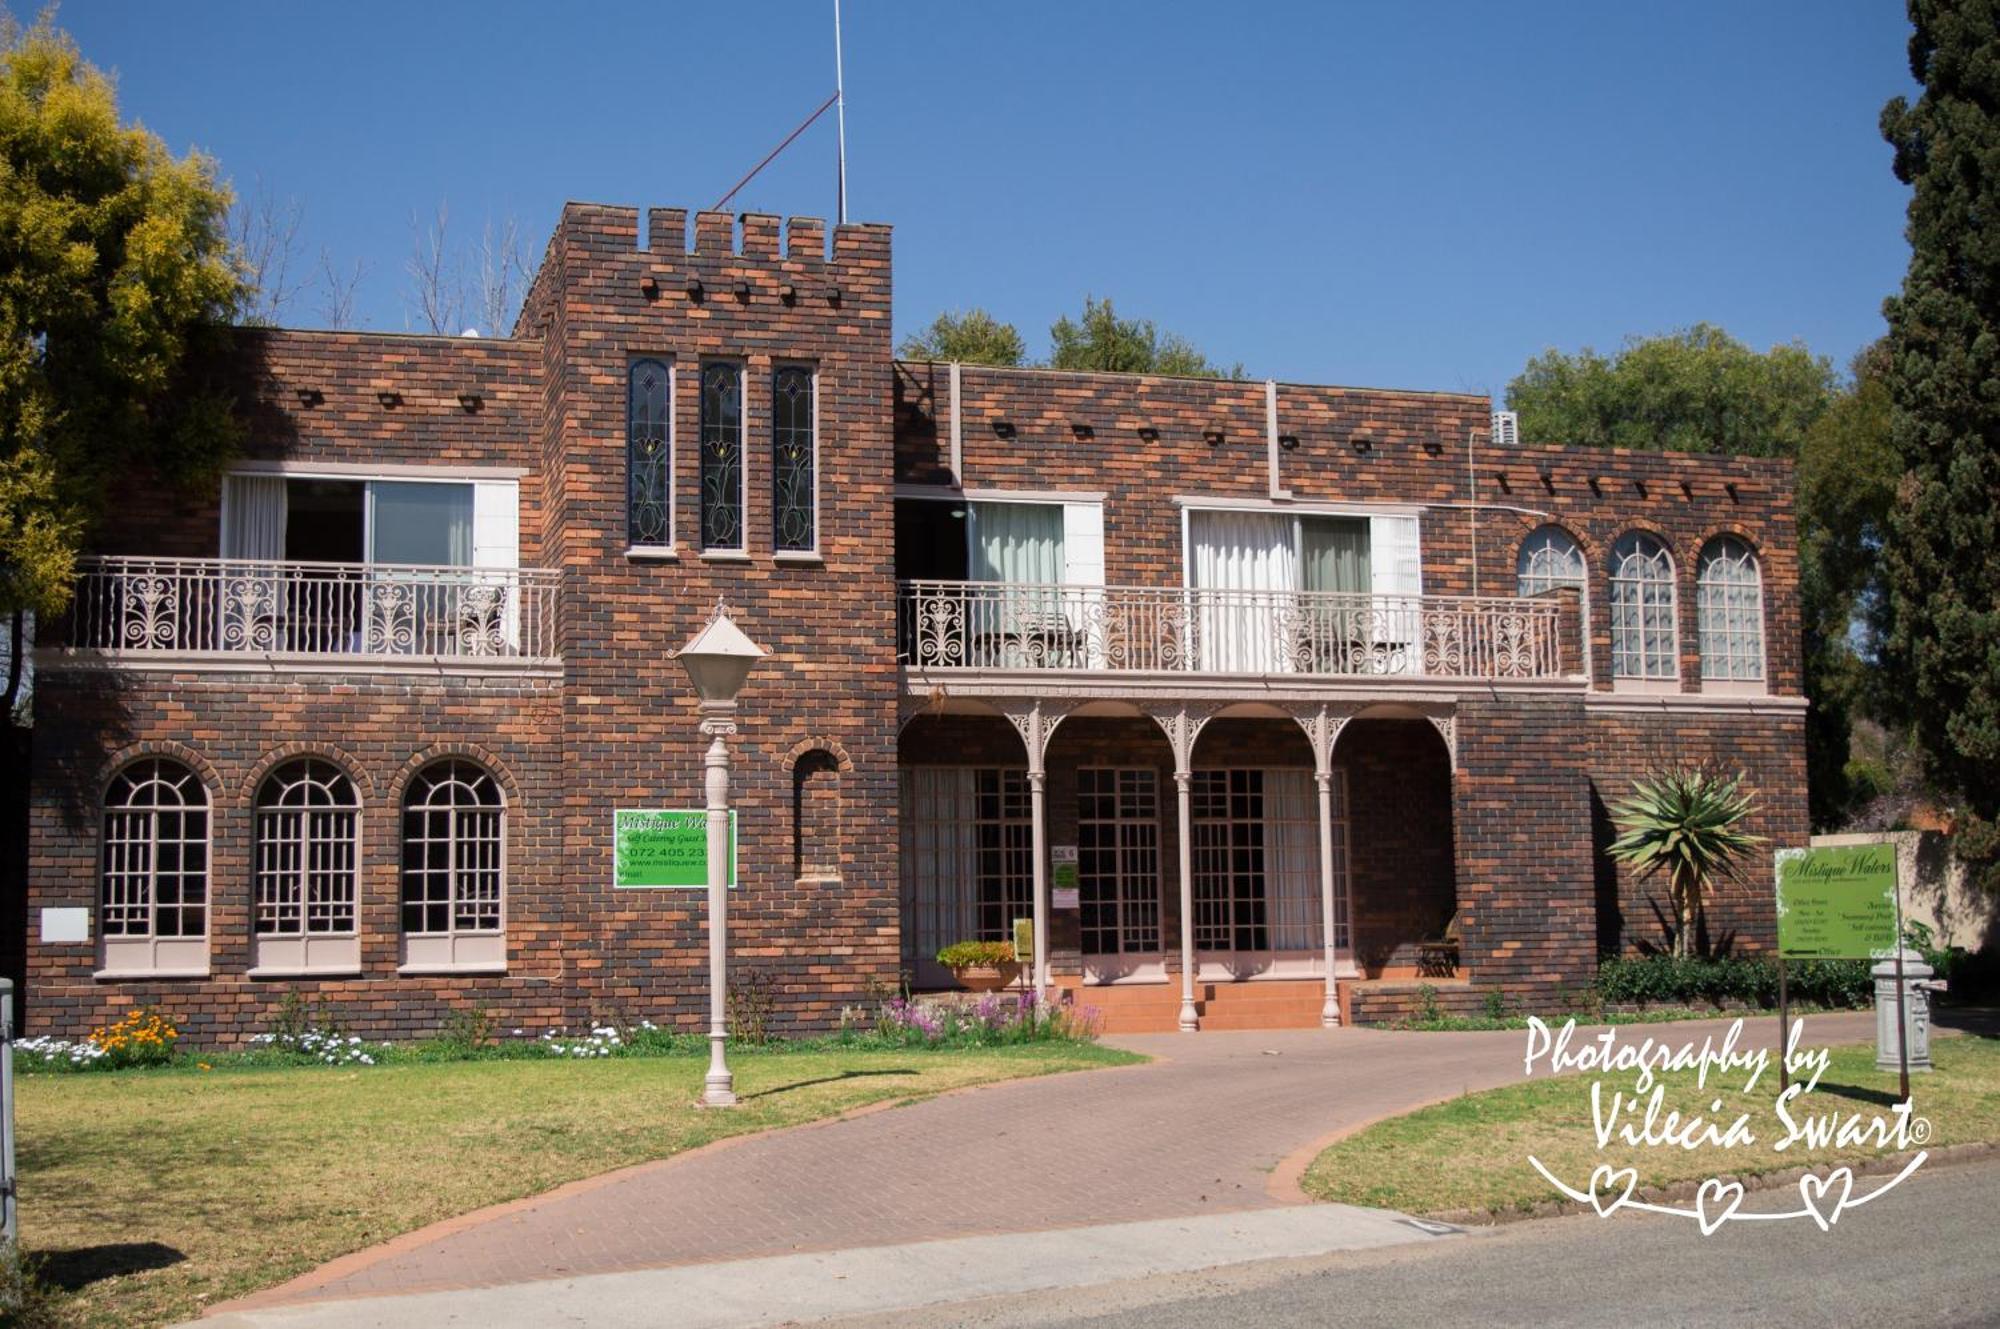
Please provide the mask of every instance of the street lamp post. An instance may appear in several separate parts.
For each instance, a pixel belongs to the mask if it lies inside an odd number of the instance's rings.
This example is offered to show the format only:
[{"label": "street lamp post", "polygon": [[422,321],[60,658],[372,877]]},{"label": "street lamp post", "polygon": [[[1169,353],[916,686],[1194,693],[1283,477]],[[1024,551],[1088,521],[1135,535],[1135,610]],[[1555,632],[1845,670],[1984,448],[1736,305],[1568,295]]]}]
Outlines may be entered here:
[{"label": "street lamp post", "polygon": [[730,865],[729,804],[729,756],[726,739],[735,733],[736,697],[754,663],[765,655],[729,618],[720,600],[704,627],[676,655],[700,698],[700,732],[710,740],[706,755],[706,819],[709,914],[711,1058],[702,1101],[708,1107],[729,1107],[738,1104],[724,1050],[728,1034],[726,1005],[727,889]]}]

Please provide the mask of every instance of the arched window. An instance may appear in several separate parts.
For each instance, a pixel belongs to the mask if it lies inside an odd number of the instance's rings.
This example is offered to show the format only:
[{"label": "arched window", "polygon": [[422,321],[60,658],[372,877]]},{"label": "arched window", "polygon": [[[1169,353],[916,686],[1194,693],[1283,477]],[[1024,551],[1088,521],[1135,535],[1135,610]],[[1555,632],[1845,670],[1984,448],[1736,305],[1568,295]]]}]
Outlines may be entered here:
[{"label": "arched window", "polygon": [[793,767],[794,833],[794,878],[836,880],[841,876],[842,825],[842,778],[839,759],[828,750],[816,748],[799,755]]},{"label": "arched window", "polygon": [[664,547],[672,544],[671,487],[671,373],[665,362],[649,358],[633,361],[629,369],[627,435],[628,502],[628,543],[634,547]]},{"label": "arched window", "polygon": [[266,777],[257,791],[255,813],[255,920],[257,969],[271,971],[352,971],[359,967],[357,874],[360,803],[353,782],[329,761],[308,757],[284,762]]},{"label": "arched window", "polygon": [[1760,570],[1754,553],[1744,541],[1730,535],[1711,540],[1702,550],[1698,575],[1698,628],[1702,675],[1705,682],[1760,682],[1764,679],[1763,613]]},{"label": "arched window", "polygon": [[1678,652],[1674,566],[1669,552],[1659,539],[1645,533],[1631,533],[1620,539],[1614,548],[1610,592],[1612,662],[1614,679],[1670,681],[1678,679]]},{"label": "arched window", "polygon": [[774,550],[781,552],[811,553],[817,550],[816,400],[815,379],[811,368],[784,365],[776,370],[773,379],[773,430]]},{"label": "arched window", "polygon": [[428,764],[410,782],[403,800],[402,906],[405,968],[498,969],[505,965],[504,912],[504,797],[493,775],[471,760],[451,758]]},{"label": "arched window", "polygon": [[144,758],[125,767],[110,783],[104,798],[100,923],[105,971],[116,974],[204,974],[208,969],[209,816],[207,794],[198,776],[186,764],[167,758]]},{"label": "arched window", "polygon": [[1586,579],[1586,565],[1582,551],[1573,537],[1559,526],[1545,525],[1533,531],[1523,543],[1517,561],[1517,593],[1524,597],[1540,595],[1560,587],[1573,587],[1582,592]]}]

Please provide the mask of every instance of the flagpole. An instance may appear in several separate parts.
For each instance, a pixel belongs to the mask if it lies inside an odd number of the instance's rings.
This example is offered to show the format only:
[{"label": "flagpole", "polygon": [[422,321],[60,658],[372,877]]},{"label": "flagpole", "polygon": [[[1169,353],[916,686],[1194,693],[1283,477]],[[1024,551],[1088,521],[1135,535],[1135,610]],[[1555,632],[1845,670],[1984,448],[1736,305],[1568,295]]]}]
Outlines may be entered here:
[{"label": "flagpole", "polygon": [[840,0],[833,0],[836,47],[836,102],[838,134],[837,214],[837,224],[847,223],[847,199],[844,104],[844,77],[842,56]]}]

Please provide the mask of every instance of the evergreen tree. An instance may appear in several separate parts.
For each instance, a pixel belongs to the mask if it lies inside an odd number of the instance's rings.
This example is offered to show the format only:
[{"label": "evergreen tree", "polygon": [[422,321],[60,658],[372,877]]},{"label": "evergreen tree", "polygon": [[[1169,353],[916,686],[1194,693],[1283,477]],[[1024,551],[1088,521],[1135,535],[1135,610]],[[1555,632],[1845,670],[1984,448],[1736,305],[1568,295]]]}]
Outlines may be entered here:
[{"label": "evergreen tree", "polygon": [[1013,325],[997,320],[983,309],[975,308],[962,313],[942,312],[924,330],[906,337],[899,347],[899,354],[906,359],[1016,367],[1025,361],[1025,346],[1020,334]]},{"label": "evergreen tree", "polygon": [[1906,231],[1913,252],[1901,293],[1887,301],[1892,438],[1904,472],[1888,522],[1884,553],[1883,664],[1927,754],[1932,780],[1960,804],[1960,853],[1981,864],[1988,885],[2000,885],[2000,520],[2000,201],[2000,5],[1993,0],[1912,0],[1911,70],[1924,91],[1913,106],[1899,96],[1884,108],[1881,131],[1895,150],[1894,171],[1912,190]]}]

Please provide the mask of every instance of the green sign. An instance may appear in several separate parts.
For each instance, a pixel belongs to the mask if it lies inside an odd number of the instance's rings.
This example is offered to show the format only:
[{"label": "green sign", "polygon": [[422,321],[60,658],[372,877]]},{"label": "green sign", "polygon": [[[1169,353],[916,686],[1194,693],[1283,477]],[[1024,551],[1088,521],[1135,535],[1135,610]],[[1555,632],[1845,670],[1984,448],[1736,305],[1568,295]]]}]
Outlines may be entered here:
[{"label": "green sign", "polygon": [[1780,850],[1776,856],[1778,942],[1780,955],[1787,959],[1869,959],[1893,955],[1897,941],[1897,867],[1895,847],[1887,842]]},{"label": "green sign", "polygon": [[1035,950],[1033,922],[1032,918],[1015,918],[1013,922],[1013,943],[1017,962],[1025,964],[1032,962]]},{"label": "green sign", "polygon": [[[614,886],[622,889],[645,888],[692,889],[708,887],[706,811],[699,809],[669,810],[615,810],[614,815]],[[728,884],[736,887],[737,827],[735,810],[729,811],[730,846]]]}]

